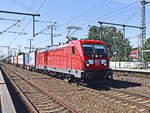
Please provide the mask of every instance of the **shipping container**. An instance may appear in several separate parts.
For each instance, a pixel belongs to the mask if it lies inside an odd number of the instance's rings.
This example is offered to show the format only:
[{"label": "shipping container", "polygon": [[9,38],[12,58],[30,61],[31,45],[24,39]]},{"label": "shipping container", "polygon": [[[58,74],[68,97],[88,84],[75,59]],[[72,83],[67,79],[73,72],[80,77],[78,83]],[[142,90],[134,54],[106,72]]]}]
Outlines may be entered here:
[{"label": "shipping container", "polygon": [[25,53],[24,56],[24,61],[25,65],[29,65],[29,53]]},{"label": "shipping container", "polygon": [[19,55],[18,58],[18,64],[20,65],[24,65],[24,53],[23,55]]},{"label": "shipping container", "polygon": [[33,66],[35,66],[36,62],[35,55],[36,55],[34,51],[33,53],[29,53],[29,61],[28,65]]},{"label": "shipping container", "polygon": [[13,61],[15,61],[14,58],[16,57],[12,56],[11,59],[11,64],[12,64],[16,63]]}]

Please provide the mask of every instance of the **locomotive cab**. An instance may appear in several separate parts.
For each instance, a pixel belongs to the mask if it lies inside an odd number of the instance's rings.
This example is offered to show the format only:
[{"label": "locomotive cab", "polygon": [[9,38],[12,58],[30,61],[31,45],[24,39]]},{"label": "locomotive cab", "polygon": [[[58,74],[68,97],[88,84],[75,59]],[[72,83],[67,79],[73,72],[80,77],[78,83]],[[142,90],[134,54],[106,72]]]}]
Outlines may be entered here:
[{"label": "locomotive cab", "polygon": [[84,71],[82,75],[82,78],[87,80],[91,80],[94,79],[94,80],[106,78],[107,79],[112,79],[113,77],[112,71],[109,67],[109,58],[108,54],[106,50],[105,43],[102,41],[89,41],[91,40],[87,41],[81,44],[82,49],[84,58]]}]

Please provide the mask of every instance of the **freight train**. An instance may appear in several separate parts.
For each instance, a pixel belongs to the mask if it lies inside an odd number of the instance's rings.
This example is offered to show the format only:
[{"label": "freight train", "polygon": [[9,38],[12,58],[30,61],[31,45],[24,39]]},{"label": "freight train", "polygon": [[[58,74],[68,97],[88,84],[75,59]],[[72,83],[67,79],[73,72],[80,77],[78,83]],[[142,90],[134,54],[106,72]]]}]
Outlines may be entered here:
[{"label": "freight train", "polygon": [[67,44],[60,46],[51,48],[47,50],[43,50],[37,51],[30,53],[25,53],[22,55],[17,56],[13,56],[11,59],[11,63],[17,66],[18,67],[24,68],[26,69],[49,74],[49,75],[70,80],[81,80],[88,81],[100,79],[102,78],[111,79],[113,78],[113,74],[111,69],[109,67],[109,58],[105,45],[106,44],[102,41],[88,40],[78,40],[74,41],[71,41]]}]

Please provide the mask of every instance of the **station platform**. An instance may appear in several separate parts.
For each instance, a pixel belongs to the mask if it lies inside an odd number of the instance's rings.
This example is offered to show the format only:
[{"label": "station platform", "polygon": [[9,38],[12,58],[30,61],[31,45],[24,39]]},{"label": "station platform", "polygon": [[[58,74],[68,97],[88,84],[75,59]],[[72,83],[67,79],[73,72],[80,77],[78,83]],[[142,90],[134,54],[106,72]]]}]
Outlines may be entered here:
[{"label": "station platform", "polygon": [[0,113],[16,113],[16,111],[13,103],[10,95],[7,87],[4,80],[3,76],[1,72],[1,69],[0,72]]},{"label": "station platform", "polygon": [[122,71],[126,72],[130,72],[141,73],[145,73],[150,74],[150,69],[137,69],[123,68],[112,68],[113,71],[120,71],[124,72]]}]

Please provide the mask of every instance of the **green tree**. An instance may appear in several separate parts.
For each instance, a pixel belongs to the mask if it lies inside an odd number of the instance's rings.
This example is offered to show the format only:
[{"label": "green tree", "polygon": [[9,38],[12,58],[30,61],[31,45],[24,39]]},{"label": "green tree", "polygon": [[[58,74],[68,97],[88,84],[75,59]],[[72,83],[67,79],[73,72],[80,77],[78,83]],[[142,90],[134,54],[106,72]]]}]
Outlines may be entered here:
[{"label": "green tree", "polygon": [[101,40],[105,42],[108,49],[108,51],[111,57],[112,56],[113,56],[114,51],[116,54],[117,57],[118,55],[117,59],[121,61],[124,57],[125,59],[125,55],[127,58],[132,48],[130,44],[130,41],[128,39],[124,39],[123,37],[123,33],[119,30],[116,29],[116,27],[110,26],[100,26],[102,27],[96,26],[91,26],[88,33],[88,39],[91,40]]},{"label": "green tree", "polygon": [[[150,38],[148,38],[145,43],[144,46],[145,47],[144,50],[150,50]],[[150,53],[145,53],[144,56],[144,61],[149,62],[150,62]]]},{"label": "green tree", "polygon": [[148,38],[145,43],[144,46],[146,48],[143,48],[147,50],[150,49],[150,38]]},{"label": "green tree", "polygon": [[23,52],[19,52],[18,55],[23,55],[25,53]]}]

